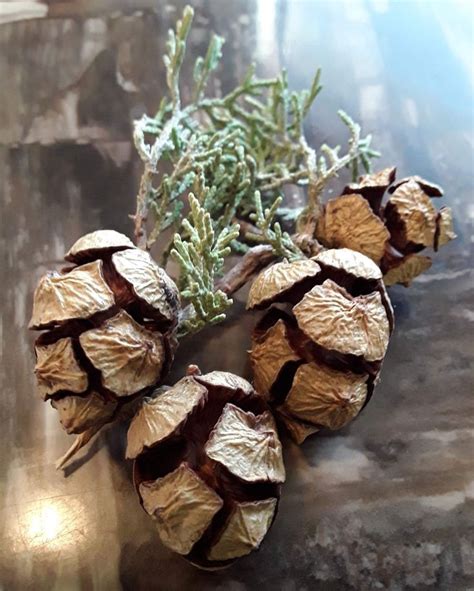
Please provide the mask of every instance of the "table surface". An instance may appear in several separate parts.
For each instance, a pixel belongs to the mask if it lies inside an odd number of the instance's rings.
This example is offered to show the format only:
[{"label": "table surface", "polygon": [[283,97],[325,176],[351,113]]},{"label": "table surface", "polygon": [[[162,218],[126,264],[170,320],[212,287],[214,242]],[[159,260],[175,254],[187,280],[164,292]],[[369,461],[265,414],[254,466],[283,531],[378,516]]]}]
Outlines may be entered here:
[{"label": "table surface", "polygon": [[[454,209],[458,239],[439,252],[431,270],[407,290],[400,286],[390,289],[398,320],[375,397],[359,419],[340,432],[312,439],[300,448],[287,442],[285,454],[288,475],[277,520],[260,551],[220,573],[201,573],[161,546],[152,523],[139,506],[131,484],[131,466],[124,461],[126,426],[118,425],[105,431],[65,472],[55,472],[54,461],[72,441],[61,429],[54,409],[40,401],[34,390],[32,336],[27,331],[34,286],[44,270],[56,267],[68,246],[82,234],[104,226],[131,233],[127,212],[131,212],[141,168],[130,141],[130,119],[157,105],[164,86],[161,59],[166,31],[182,7],[149,0],[74,0],[66,2],[0,2],[0,22],[0,39],[0,121],[2,340],[0,416],[0,590],[146,589],[175,590],[380,590],[431,589],[462,590],[474,588],[473,342],[471,241],[474,213],[472,197],[473,135],[472,3],[455,2],[209,0],[194,3],[198,14],[190,45],[191,54],[202,51],[211,28],[228,37],[221,85],[227,89],[241,77],[249,60],[256,59],[263,75],[287,66],[292,88],[308,85],[315,67],[322,65],[324,88],[306,127],[312,143],[344,141],[344,132],[334,112],[340,106],[363,124],[383,153],[380,166],[397,165],[400,177],[415,173],[441,184],[447,192],[443,202]],[[174,380],[189,362],[199,363],[204,371],[220,368],[248,376],[246,350],[254,317],[244,313],[245,294],[239,294],[228,322],[182,344],[173,372]]]}]

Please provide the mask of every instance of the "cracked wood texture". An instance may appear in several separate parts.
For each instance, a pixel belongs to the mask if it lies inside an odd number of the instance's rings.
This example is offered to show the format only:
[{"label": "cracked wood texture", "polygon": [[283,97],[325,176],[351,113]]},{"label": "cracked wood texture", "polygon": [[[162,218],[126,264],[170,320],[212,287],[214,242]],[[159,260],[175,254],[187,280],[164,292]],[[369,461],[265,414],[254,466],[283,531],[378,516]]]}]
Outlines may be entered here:
[{"label": "cracked wood texture", "polygon": [[[344,143],[346,135],[334,112],[340,106],[363,124],[383,153],[380,168],[397,164],[399,179],[416,173],[445,187],[445,203],[453,208],[458,239],[440,250],[430,270],[406,289],[398,285],[390,290],[398,322],[385,361],[382,381],[370,405],[351,425],[332,435],[313,436],[301,448],[285,440],[287,476],[276,521],[262,549],[219,574],[200,572],[160,545],[150,519],[139,507],[124,456],[126,424],[104,431],[63,474],[55,471],[53,462],[70,444],[53,411],[34,390],[32,338],[27,329],[34,287],[46,269],[60,269],[62,254],[84,233],[103,227],[133,233],[126,213],[132,212],[141,168],[130,141],[130,118],[155,109],[164,85],[162,56],[166,32],[185,3],[144,0],[76,0],[49,3],[0,1],[0,254],[2,341],[0,416],[0,588],[9,590],[122,589],[265,591],[465,590],[474,587],[474,524],[472,285],[470,234],[472,230],[472,142],[471,3],[369,1],[195,0],[196,24],[190,43],[191,54],[204,49],[210,29],[227,36],[221,86],[229,90],[255,57],[264,76],[286,65],[294,88],[309,84],[315,66],[322,65],[324,89],[307,124],[311,142]],[[250,377],[246,352],[257,313],[244,313],[246,293],[239,293],[228,322],[182,343],[169,383],[182,376],[188,363],[198,363],[204,373],[218,368]],[[349,180],[341,177],[333,186],[335,197]]]}]

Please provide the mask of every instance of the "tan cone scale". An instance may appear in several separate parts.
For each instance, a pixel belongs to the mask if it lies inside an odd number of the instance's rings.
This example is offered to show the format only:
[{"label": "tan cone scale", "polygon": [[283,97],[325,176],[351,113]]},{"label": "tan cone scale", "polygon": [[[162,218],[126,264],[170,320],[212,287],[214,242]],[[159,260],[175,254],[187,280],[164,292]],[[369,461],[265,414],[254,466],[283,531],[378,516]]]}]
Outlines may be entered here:
[{"label": "tan cone scale", "polygon": [[385,210],[385,216],[388,227],[392,228],[391,241],[394,247],[401,252],[417,251],[427,247],[433,247],[437,223],[437,212],[430,197],[425,193],[417,182],[410,180],[398,186],[389,200]]},{"label": "tan cone scale", "polygon": [[359,182],[350,184],[343,189],[343,194],[360,194],[368,201],[374,213],[378,216],[380,215],[380,208],[384,194],[388,187],[394,182],[396,174],[396,167],[390,167],[373,174],[368,174],[360,177]]},{"label": "tan cone scale", "polygon": [[[358,182],[350,184],[344,188],[342,195],[330,200],[323,208],[317,224],[315,237],[323,245],[329,248],[350,248],[368,256],[382,269],[387,286],[399,283],[407,287],[420,274],[426,271],[431,265],[431,258],[424,256],[419,256],[415,254],[428,247],[436,250],[456,237],[453,228],[452,210],[447,206],[437,210],[433,203],[433,199],[443,196],[443,190],[438,186],[417,176],[411,176],[395,182],[396,168],[391,167],[372,174],[361,176]],[[391,194],[385,205],[382,204],[386,190]]]},{"label": "tan cone scale", "polygon": [[44,400],[58,392],[65,391],[76,393],[81,393],[85,392],[88,386],[88,379],[87,372],[80,365],[73,350],[73,339],[69,337],[65,338],[61,338],[49,345],[42,346],[40,345],[36,346],[36,361],[35,372],[37,380],[37,387],[38,391]]},{"label": "tan cone scale", "polygon": [[194,367],[191,373],[170,388],[157,390],[153,397],[144,400],[141,408],[132,421],[127,436],[127,457],[134,460],[134,479],[143,508],[154,520],[162,543],[198,566],[209,569],[220,568],[258,548],[274,520],[282,483],[285,479],[281,445],[272,414],[264,401],[244,379],[229,373],[216,371],[202,376]]},{"label": "tan cone scale", "polygon": [[114,294],[104,278],[104,266],[102,261],[98,260],[73,269],[67,273],[50,272],[42,277],[35,292],[33,304],[33,312],[29,327],[38,330],[55,327],[72,320],[84,320],[100,312],[104,312],[113,307],[115,303]]},{"label": "tan cone scale", "polygon": [[298,367],[290,390],[283,406],[283,410],[301,420],[311,422],[317,417],[319,424],[332,430],[336,430],[342,428],[360,411],[366,400],[368,387],[366,374],[357,375],[348,371],[344,372],[334,370],[321,363],[311,362]]},{"label": "tan cone scale", "polygon": [[136,248],[127,237],[115,231],[103,230],[82,236],[73,246],[64,258],[77,265],[60,272],[51,272],[42,277],[35,292],[30,328],[44,331],[35,343],[37,390],[44,400],[50,400],[58,412],[63,426],[68,433],[80,433],[110,421],[125,402],[146,389],[157,385],[172,361],[179,304],[178,290],[172,281],[147,253]]},{"label": "tan cone scale", "polygon": [[261,281],[252,283],[250,297],[254,301],[259,301],[258,308],[265,308],[271,303],[285,297],[285,293],[287,289],[291,289],[296,285],[306,280],[316,276],[321,270],[318,264],[314,261],[310,259],[303,259],[291,263],[284,261],[267,269],[262,272]]},{"label": "tan cone scale", "polygon": [[[282,267],[297,263],[277,263],[258,275],[249,292],[248,308],[253,309],[276,302],[289,304],[285,310],[271,308],[259,322],[254,332],[250,357],[256,389],[274,408],[279,418],[295,441],[301,443],[306,437],[323,428],[334,430],[342,428],[355,418],[370,398],[384,358],[393,326],[393,311],[383,283],[381,270],[371,259],[353,250],[342,248],[323,251],[310,262],[318,266],[319,272],[301,281],[304,265],[299,261],[299,273],[286,273],[280,294],[276,286],[282,274]],[[268,282],[272,296],[268,297],[265,286]],[[287,278],[291,276],[293,280],[292,287]]]},{"label": "tan cone scale", "polygon": [[411,254],[401,258],[397,258],[384,275],[384,282],[387,287],[398,283],[407,287],[410,285],[414,278],[418,276],[427,270],[432,266],[432,262],[430,258],[426,256],[414,254]]},{"label": "tan cone scale", "polygon": [[329,200],[325,208],[325,212],[321,219],[324,224],[323,239],[319,232],[316,237],[330,248],[346,247],[360,252],[379,264],[384,254],[386,245],[390,236],[383,222],[372,210],[368,201],[358,194],[348,194]]},{"label": "tan cone scale", "polygon": [[97,422],[103,422],[111,419],[117,410],[118,404],[117,400],[107,400],[102,396],[95,392],[91,392],[83,396],[75,395],[67,395],[57,400],[52,399],[51,404],[58,412],[61,424],[68,434],[77,434],[97,424]]},{"label": "tan cone scale", "polygon": [[318,285],[311,289],[293,309],[298,326],[314,343],[331,351],[343,354],[361,357],[370,362],[383,359],[387,348],[389,336],[389,321],[379,293],[375,292],[365,295],[354,297],[345,289],[328,278],[322,285]]},{"label": "tan cone scale", "polygon": [[143,501],[143,506],[146,512],[155,518],[162,542],[173,551],[185,555],[190,553],[194,545],[201,537],[223,505],[223,501],[215,491],[204,482],[187,464],[183,463],[175,470],[163,477],[155,480],[142,482],[139,486],[139,493]]},{"label": "tan cone scale", "polygon": [[445,245],[452,240],[456,238],[453,227],[453,217],[452,210],[448,207],[442,207],[439,211],[438,215],[437,224],[437,230],[435,236],[435,241],[434,246],[436,250],[441,246]]}]

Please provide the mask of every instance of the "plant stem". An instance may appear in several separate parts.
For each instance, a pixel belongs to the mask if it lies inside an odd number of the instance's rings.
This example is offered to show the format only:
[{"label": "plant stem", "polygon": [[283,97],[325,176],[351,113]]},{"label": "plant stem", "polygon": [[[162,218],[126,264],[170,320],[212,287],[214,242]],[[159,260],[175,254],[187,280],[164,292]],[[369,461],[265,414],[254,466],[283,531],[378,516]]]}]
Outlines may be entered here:
[{"label": "plant stem", "polygon": [[[293,173],[290,173],[286,176],[281,177],[277,178],[270,182],[262,185],[260,190],[263,192],[267,191],[271,191],[279,188],[285,185],[290,184],[298,184],[302,180],[306,179],[310,176],[308,170],[300,170]],[[259,176],[259,181],[261,178]]]},{"label": "plant stem", "polygon": [[148,200],[149,196],[152,191],[152,172],[150,166],[145,162],[144,171],[141,178],[136,204],[136,212],[134,216],[130,216],[134,219],[134,230],[135,242],[138,247],[144,250],[147,250],[147,238],[146,223],[148,215]]},{"label": "plant stem", "polygon": [[236,265],[226,273],[222,279],[217,283],[216,288],[221,290],[228,295],[232,295],[242,287],[259,271],[275,260],[277,258],[271,245],[258,245],[249,249],[240,259]]}]

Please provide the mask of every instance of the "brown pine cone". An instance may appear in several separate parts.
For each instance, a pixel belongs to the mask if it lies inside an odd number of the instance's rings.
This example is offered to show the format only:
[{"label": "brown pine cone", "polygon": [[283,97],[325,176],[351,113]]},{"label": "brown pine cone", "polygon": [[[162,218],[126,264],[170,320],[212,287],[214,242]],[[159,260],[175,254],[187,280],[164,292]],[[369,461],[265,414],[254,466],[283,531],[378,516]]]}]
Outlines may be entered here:
[{"label": "brown pine cone", "polygon": [[[437,249],[456,237],[453,230],[452,212],[448,206],[437,210],[431,200],[444,194],[441,188],[417,176],[408,177],[394,183],[396,170],[393,166],[373,174],[361,176],[358,183],[353,183],[345,187],[342,195],[328,201],[318,221],[315,238],[328,248],[350,248],[368,256],[382,268],[386,285],[398,283],[408,286],[413,279],[431,266],[431,258],[416,254],[427,247]],[[392,195],[383,208],[382,201],[387,189]]]},{"label": "brown pine cone", "polygon": [[143,508],[154,519],[162,543],[201,568],[220,568],[258,548],[275,518],[281,485],[285,478],[281,446],[273,417],[266,404],[248,382],[230,373],[216,371],[202,376],[193,365],[187,376],[168,389],[160,388],[153,398],[145,398],[141,409],[132,421],[128,433],[127,458],[134,459],[134,480]]},{"label": "brown pine cone", "polygon": [[249,294],[248,309],[262,309],[274,304],[287,304],[269,309],[255,328],[250,356],[256,390],[271,404],[293,438],[300,444],[309,435],[323,428],[334,430],[347,425],[369,401],[378,378],[393,327],[393,311],[382,280],[382,273],[375,263],[367,257],[353,250],[343,248],[324,251],[310,259],[277,263],[263,271],[253,283]]},{"label": "brown pine cone", "polygon": [[59,413],[61,423],[68,433],[82,433],[87,430],[97,428],[113,419],[123,405],[145,390],[158,384],[170,366],[176,345],[175,333],[179,306],[179,295],[176,286],[163,269],[157,266],[148,253],[136,248],[127,237],[115,231],[101,230],[83,236],[72,247],[64,258],[76,265],[59,272],[50,272],[42,277],[34,294],[33,313],[29,328],[44,331],[35,343],[37,388],[43,399],[49,400]]}]

